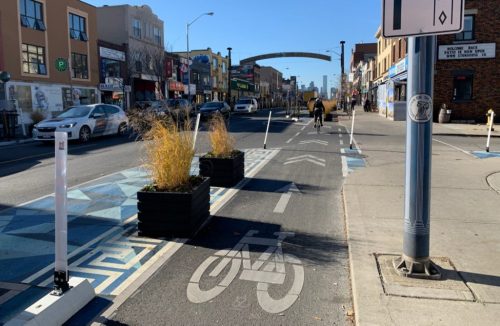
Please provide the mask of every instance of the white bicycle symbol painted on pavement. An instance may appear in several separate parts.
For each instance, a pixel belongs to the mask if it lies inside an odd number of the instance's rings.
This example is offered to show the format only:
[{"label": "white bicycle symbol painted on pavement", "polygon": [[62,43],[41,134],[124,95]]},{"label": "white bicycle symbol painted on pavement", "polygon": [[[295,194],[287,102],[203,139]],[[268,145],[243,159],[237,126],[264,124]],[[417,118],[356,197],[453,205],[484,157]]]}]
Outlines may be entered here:
[{"label": "white bicycle symbol painted on pavement", "polygon": [[[206,259],[194,272],[187,287],[187,298],[194,303],[202,303],[213,299],[224,291],[236,277],[242,266],[243,270],[239,278],[241,280],[257,282],[257,298],[261,308],[270,313],[280,313],[291,307],[298,298],[302,290],[304,282],[304,269],[300,260],[291,254],[283,254],[281,243],[285,238],[294,236],[294,232],[275,232],[276,239],[253,237],[259,231],[251,230],[231,249],[220,250]],[[291,264],[294,274],[292,284],[289,291],[281,298],[275,299],[269,295],[269,285],[282,285],[285,281],[286,274],[285,264]],[[206,290],[200,289],[200,281],[203,275],[213,263],[220,259],[220,261],[208,275],[215,278],[231,263],[229,270],[224,278],[213,288]],[[249,245],[269,246],[252,264],[250,258]]]}]

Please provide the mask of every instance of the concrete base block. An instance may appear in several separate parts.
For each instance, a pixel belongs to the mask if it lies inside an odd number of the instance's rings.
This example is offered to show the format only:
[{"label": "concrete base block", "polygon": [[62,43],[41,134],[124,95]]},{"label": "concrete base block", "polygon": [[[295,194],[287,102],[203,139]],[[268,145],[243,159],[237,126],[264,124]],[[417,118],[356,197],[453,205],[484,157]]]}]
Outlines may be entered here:
[{"label": "concrete base block", "polygon": [[25,325],[36,326],[61,325],[75,314],[95,297],[95,291],[87,279],[74,277],[70,277],[69,281],[70,289],[61,296],[53,295],[49,293],[43,297],[7,323],[4,325],[9,326]]}]

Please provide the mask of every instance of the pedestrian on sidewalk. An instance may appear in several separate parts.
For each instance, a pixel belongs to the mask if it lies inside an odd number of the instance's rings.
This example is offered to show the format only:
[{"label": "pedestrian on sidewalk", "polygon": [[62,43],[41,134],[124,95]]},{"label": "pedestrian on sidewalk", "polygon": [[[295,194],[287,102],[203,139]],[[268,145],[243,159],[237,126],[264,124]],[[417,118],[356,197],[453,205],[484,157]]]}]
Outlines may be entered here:
[{"label": "pedestrian on sidewalk", "polygon": [[354,109],[356,104],[356,100],[354,96],[351,101],[351,113]]},{"label": "pedestrian on sidewalk", "polygon": [[366,112],[370,112],[371,110],[371,103],[369,99],[368,98],[365,100],[364,107],[364,111]]}]

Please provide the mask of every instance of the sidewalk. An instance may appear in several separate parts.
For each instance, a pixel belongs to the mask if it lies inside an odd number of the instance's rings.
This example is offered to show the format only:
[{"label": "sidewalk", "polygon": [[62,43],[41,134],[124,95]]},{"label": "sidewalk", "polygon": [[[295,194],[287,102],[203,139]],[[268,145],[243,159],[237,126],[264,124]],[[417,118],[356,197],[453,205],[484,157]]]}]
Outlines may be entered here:
[{"label": "sidewalk", "polygon": [[[431,220],[430,254],[433,260],[441,266],[444,277],[441,281],[419,280],[399,277],[393,270],[391,263],[393,258],[402,253],[405,167],[405,122],[394,122],[372,113],[357,110],[356,123],[359,134],[355,138],[365,158],[367,167],[356,170],[347,177],[343,189],[346,217],[346,223],[350,254],[352,287],[356,321],[360,325],[498,325],[500,318],[500,192],[500,157],[480,160],[456,151],[438,143],[433,143]],[[454,125],[450,130],[457,134],[474,132],[466,127]],[[341,123],[350,127],[350,121],[343,117]]]}]

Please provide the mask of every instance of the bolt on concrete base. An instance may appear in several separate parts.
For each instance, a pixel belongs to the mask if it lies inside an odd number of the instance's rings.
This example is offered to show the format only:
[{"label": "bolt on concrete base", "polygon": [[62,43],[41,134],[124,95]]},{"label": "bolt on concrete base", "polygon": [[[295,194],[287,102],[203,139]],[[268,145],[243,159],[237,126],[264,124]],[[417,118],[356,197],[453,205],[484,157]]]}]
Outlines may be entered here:
[{"label": "bolt on concrete base", "polygon": [[428,257],[423,259],[416,259],[412,258],[403,255],[393,260],[393,265],[397,274],[404,277],[409,277],[422,279],[426,279],[437,280],[441,279],[441,275],[440,268],[429,259]]}]

